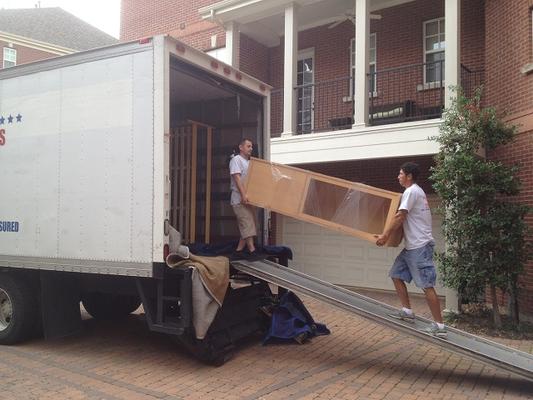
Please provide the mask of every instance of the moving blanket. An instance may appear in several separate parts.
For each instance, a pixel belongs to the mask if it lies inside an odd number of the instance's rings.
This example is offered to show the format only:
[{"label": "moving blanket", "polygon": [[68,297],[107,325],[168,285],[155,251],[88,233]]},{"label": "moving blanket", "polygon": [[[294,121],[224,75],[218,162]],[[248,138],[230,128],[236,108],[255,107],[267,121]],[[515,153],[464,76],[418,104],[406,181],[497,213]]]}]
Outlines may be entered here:
[{"label": "moving blanket", "polygon": [[172,268],[193,268],[192,279],[192,295],[193,317],[193,325],[195,329],[197,339],[204,339],[209,327],[214,319],[218,310],[222,305],[229,283],[229,260],[225,257],[212,257],[198,256],[191,253],[188,259],[184,259],[179,255],[174,253],[167,256],[167,265]]}]

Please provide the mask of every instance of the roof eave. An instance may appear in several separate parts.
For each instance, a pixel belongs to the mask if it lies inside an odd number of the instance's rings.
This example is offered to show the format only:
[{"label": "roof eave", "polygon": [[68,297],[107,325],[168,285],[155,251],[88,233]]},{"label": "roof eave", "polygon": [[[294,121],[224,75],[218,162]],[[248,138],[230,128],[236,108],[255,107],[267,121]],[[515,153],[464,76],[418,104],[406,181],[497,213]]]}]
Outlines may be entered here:
[{"label": "roof eave", "polygon": [[46,52],[58,55],[64,55],[73,53],[79,51],[79,50],[68,48],[50,43],[44,42],[7,32],[0,31],[0,38],[5,41],[22,46],[27,47]]},{"label": "roof eave", "polygon": [[271,10],[275,10],[279,12],[281,7],[294,2],[293,0],[223,0],[212,5],[203,7],[198,10],[201,17],[204,19],[212,20],[221,23],[225,23],[231,21],[237,21],[241,18]]}]

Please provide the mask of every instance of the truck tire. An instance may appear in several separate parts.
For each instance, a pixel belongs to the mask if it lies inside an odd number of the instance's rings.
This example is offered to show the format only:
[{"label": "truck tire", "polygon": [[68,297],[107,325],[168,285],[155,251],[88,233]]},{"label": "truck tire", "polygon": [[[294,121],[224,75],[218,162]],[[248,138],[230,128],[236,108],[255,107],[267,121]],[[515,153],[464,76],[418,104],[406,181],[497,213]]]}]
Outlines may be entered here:
[{"label": "truck tire", "polygon": [[28,338],[35,333],[35,330],[38,325],[38,306],[37,297],[30,285],[22,276],[16,276],[5,273],[0,273],[0,345],[8,345],[18,343]]},{"label": "truck tire", "polygon": [[82,297],[82,303],[87,312],[95,319],[101,319],[105,320],[122,318],[125,317],[136,310],[141,305],[141,301],[137,296],[119,295],[104,293],[85,293]]}]

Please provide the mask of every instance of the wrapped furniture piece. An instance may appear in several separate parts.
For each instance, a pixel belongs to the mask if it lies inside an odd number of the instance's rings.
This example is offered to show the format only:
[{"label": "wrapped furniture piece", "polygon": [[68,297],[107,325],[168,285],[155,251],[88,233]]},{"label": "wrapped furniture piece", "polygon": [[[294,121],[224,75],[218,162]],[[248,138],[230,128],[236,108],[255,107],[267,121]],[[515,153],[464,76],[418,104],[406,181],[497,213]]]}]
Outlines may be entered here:
[{"label": "wrapped furniture piece", "polygon": [[[251,204],[264,208],[304,221],[319,225],[373,242],[377,241],[375,235],[381,234],[392,220],[397,211],[401,198],[401,194],[358,183],[352,182],[289,166],[252,158],[245,184],[246,193]],[[402,239],[402,229],[391,234],[386,246],[397,247]]]}]

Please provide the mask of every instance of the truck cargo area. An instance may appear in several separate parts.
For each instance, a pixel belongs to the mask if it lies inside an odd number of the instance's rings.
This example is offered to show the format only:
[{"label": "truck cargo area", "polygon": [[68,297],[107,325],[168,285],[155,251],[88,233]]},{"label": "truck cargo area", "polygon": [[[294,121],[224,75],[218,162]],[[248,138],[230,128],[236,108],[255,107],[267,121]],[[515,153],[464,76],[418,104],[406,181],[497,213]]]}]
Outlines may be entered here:
[{"label": "truck cargo area", "polygon": [[170,222],[183,236],[186,243],[220,243],[239,238],[238,231],[234,215],[230,205],[230,179],[228,167],[229,157],[242,138],[250,138],[254,144],[254,153],[260,157],[264,157],[263,106],[262,97],[206,72],[199,71],[193,67],[172,57],[170,63],[170,177],[171,186],[170,205]]}]

